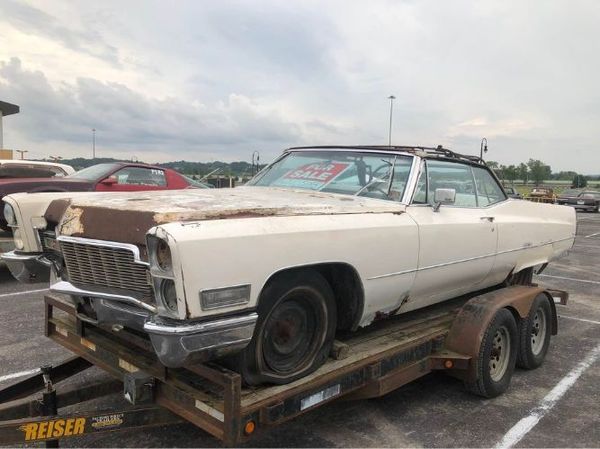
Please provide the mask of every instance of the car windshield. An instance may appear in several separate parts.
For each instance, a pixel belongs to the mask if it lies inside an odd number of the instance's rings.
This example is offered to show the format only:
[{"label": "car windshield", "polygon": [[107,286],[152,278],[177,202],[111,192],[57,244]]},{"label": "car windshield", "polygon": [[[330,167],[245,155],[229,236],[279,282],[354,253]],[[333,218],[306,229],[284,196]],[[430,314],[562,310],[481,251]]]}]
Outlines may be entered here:
[{"label": "car windshield", "polygon": [[194,180],[194,179],[184,175],[181,175],[189,184],[195,187],[202,188],[213,188],[213,186],[209,184],[200,181]]},{"label": "car windshield", "polygon": [[397,201],[401,200],[405,190],[412,162],[412,156],[380,153],[363,153],[356,151],[291,151],[259,173],[246,185],[279,187],[329,192]]},{"label": "car windshield", "polygon": [[105,178],[117,168],[121,165],[120,164],[112,163],[103,163],[94,165],[79,171],[67,176],[67,178],[71,178],[82,179],[90,181],[96,181]]}]

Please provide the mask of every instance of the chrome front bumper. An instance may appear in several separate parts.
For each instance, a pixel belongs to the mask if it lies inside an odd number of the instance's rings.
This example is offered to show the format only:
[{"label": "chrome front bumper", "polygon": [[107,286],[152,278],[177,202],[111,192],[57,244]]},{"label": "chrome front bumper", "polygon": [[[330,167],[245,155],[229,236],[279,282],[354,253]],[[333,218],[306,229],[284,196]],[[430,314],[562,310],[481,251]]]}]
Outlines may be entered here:
[{"label": "chrome front bumper", "polygon": [[149,336],[160,362],[166,366],[176,368],[188,363],[205,361],[236,352],[246,347],[251,340],[258,316],[255,312],[207,321],[192,322],[167,319],[156,316],[156,308],[134,297],[81,289],[66,281],[59,280],[50,286],[50,291],[80,297],[89,297],[96,316],[95,322],[100,325],[112,326],[119,325],[145,331]]},{"label": "chrome front bumper", "polygon": [[43,262],[43,254],[20,253],[15,251],[9,251],[11,252],[2,253],[1,257],[8,267],[12,275],[20,282],[24,283],[43,282],[47,282],[50,277],[50,264]]}]

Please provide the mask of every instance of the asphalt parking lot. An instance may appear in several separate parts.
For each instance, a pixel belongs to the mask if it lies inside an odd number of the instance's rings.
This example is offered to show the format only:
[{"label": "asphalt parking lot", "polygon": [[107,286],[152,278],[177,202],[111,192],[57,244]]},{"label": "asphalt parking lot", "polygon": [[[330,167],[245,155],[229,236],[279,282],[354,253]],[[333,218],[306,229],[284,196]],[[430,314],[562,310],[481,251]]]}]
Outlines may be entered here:
[{"label": "asphalt parking lot", "polygon": [[[379,399],[351,402],[334,402],[256,437],[249,445],[259,447],[323,447],[327,446],[360,447],[480,447],[503,446],[526,447],[600,447],[600,246],[600,214],[579,213],[578,218],[578,235],[575,246],[569,255],[551,265],[536,281],[540,284],[569,291],[571,296],[568,306],[559,306],[559,335],[553,338],[549,354],[543,366],[535,371],[516,371],[510,390],[498,398],[486,400],[467,394],[459,381],[439,373],[429,375]],[[69,356],[68,352],[43,336],[43,284],[19,285],[3,266],[0,270],[0,360],[0,387],[8,385],[44,363],[58,362]],[[218,441],[191,425],[182,424],[134,432],[98,435],[64,440],[61,446],[118,447],[175,447],[220,446]],[[87,404],[89,408],[121,407],[125,404],[118,396]],[[96,369],[79,375],[76,381],[83,383],[89,379],[105,376]]]}]

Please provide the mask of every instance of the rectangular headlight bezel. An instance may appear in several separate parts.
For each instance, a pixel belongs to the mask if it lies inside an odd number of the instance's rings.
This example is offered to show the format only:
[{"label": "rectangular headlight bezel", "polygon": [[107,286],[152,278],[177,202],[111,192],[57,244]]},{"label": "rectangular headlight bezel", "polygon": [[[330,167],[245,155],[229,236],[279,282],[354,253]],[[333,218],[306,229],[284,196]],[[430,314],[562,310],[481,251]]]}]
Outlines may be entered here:
[{"label": "rectangular headlight bezel", "polygon": [[235,286],[213,289],[201,290],[199,296],[202,310],[211,310],[247,304],[250,300],[251,286],[250,284],[244,284]]}]

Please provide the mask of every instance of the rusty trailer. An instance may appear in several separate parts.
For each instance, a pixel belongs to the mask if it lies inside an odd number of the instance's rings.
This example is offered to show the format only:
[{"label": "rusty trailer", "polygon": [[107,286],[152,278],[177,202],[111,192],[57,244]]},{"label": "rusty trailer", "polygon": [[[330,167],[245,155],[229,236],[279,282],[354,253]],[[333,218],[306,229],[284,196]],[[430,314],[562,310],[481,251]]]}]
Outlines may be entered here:
[{"label": "rusty trailer", "polygon": [[[481,377],[492,364],[489,353],[481,350],[496,317],[509,310],[520,329],[530,319],[532,304],[546,299],[551,312],[548,328],[554,335],[557,331],[556,301],[566,305],[567,292],[548,290],[533,285],[507,287],[474,296],[460,298],[426,309],[383,320],[359,332],[339,336],[329,359],[320,369],[308,376],[287,385],[245,387],[239,374],[214,363],[193,365],[185,368],[169,369],[159,363],[147,339],[138,333],[102,328],[80,319],[69,300],[52,294],[45,297],[45,335],[74,353],[74,357],[54,367],[43,367],[40,373],[0,390],[0,445],[26,444],[44,441],[48,447],[57,447],[59,439],[187,421],[199,427],[229,446],[239,445],[258,433],[340,398],[359,399],[379,397],[435,370],[443,370],[463,380],[471,391],[489,397],[502,392],[482,388]],[[122,409],[80,411],[83,402],[119,392],[125,399]],[[91,366],[97,366],[112,376],[110,380],[78,387],[76,382],[63,382]],[[66,384],[59,393],[55,384],[60,381]],[[524,346],[513,341],[513,349]],[[32,396],[41,392],[41,398]]]}]

